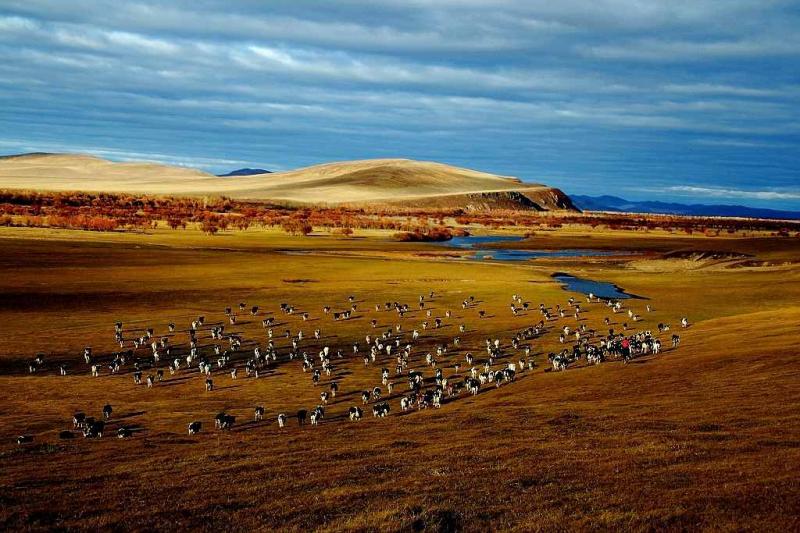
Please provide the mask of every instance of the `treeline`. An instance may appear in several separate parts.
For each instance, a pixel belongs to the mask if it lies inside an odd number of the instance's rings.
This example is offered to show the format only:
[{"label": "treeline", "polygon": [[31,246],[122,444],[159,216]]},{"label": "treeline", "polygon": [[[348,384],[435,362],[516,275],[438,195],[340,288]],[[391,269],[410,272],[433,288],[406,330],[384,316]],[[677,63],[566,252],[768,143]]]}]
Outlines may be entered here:
[{"label": "treeline", "polygon": [[470,234],[462,229],[456,229],[440,226],[432,227],[418,227],[410,231],[406,231],[395,233],[393,237],[395,240],[403,242],[439,242],[451,240],[454,236],[466,236]]},{"label": "treeline", "polygon": [[395,214],[367,212],[361,209],[288,207],[256,202],[243,202],[221,197],[199,199],[84,193],[48,193],[0,190],[0,226],[46,227],[106,231],[142,231],[164,224],[175,230],[184,229],[192,225],[211,235],[228,230],[245,230],[251,227],[280,227],[289,234],[306,235],[319,228],[344,236],[352,235],[356,229],[373,229],[412,232],[425,232],[431,222],[443,224],[444,218],[432,219],[420,214],[402,216]]},{"label": "treeline", "polygon": [[192,225],[211,235],[230,230],[245,230],[251,227],[268,227],[281,228],[289,234],[306,235],[317,229],[347,236],[358,230],[393,230],[396,239],[414,241],[449,239],[458,232],[455,226],[466,227],[477,225],[492,228],[524,228],[529,232],[554,230],[569,225],[589,226],[602,229],[643,231],[660,230],[717,235],[724,233],[767,231],[775,235],[788,236],[800,232],[800,221],[790,221],[659,215],[635,215],[608,213],[543,212],[510,210],[467,211],[463,209],[422,209],[377,207],[372,209],[349,207],[299,207],[281,206],[260,202],[236,201],[223,197],[194,198],[141,196],[103,193],[45,193],[29,191],[0,190],[0,225],[65,228],[98,231],[144,231],[162,224],[178,231]]},{"label": "treeline", "polygon": [[696,217],[652,214],[648,215],[584,212],[586,213],[542,213],[532,214],[522,211],[495,211],[490,213],[464,215],[460,214],[455,217],[456,222],[461,225],[479,224],[488,227],[516,227],[545,230],[562,228],[568,225],[579,225],[602,229],[638,231],[659,230],[684,232],[689,235],[699,233],[708,235],[733,234],[739,232],[770,232],[775,235],[786,236],[800,232],[800,221],[789,221],[765,219],[752,219],[721,217]]}]

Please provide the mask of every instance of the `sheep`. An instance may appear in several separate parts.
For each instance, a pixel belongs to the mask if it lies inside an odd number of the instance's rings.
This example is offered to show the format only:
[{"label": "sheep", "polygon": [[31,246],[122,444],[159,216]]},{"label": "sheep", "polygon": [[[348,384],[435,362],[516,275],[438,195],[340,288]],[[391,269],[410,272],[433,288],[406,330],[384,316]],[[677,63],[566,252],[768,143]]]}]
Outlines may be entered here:
[{"label": "sheep", "polygon": [[388,415],[390,410],[388,402],[384,402],[377,404],[373,405],[373,417],[384,417]]},{"label": "sheep", "polygon": [[83,432],[85,438],[102,438],[103,433],[105,424],[102,420],[98,421],[92,421],[92,423],[85,426]]}]

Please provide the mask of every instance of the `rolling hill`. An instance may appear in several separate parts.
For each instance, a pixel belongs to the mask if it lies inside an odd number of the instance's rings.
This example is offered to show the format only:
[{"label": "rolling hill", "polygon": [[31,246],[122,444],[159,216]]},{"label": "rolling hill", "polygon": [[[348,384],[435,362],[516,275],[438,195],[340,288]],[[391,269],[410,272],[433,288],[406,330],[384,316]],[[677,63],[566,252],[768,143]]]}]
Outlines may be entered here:
[{"label": "rolling hill", "polygon": [[381,159],[328,163],[290,171],[229,177],[219,177],[194,169],[142,162],[113,162],[92,156],[71,154],[26,154],[0,158],[0,184],[1,188],[59,191],[75,191],[187,196],[223,195],[235,199],[309,204],[350,205],[356,206],[374,204],[421,207],[460,207],[471,209],[494,207],[531,209],[536,210],[575,209],[569,197],[559,190],[545,185],[525,183],[518,179],[438,163],[399,159]]}]

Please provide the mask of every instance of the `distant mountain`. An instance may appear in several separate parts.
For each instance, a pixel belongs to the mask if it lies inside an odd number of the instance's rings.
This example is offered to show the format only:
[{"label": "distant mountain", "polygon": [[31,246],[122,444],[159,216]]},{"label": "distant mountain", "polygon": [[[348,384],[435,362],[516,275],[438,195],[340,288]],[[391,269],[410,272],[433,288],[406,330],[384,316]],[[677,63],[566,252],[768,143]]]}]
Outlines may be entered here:
[{"label": "distant mountain", "polygon": [[271,173],[271,171],[255,168],[242,168],[240,169],[234,170],[225,174],[220,174],[216,176],[220,177],[225,177],[246,176]]},{"label": "distant mountain", "polygon": [[55,154],[47,152],[28,152],[30,153],[13,154],[0,156],[0,160],[8,159],[23,158],[27,158],[41,156],[50,156]]},{"label": "distant mountain", "polygon": [[800,219],[800,212],[749,207],[738,205],[728,205],[686,204],[655,201],[634,201],[608,195],[598,196],[570,195],[574,203],[580,210],[597,211],[626,212],[696,216],[721,216],[774,219]]}]

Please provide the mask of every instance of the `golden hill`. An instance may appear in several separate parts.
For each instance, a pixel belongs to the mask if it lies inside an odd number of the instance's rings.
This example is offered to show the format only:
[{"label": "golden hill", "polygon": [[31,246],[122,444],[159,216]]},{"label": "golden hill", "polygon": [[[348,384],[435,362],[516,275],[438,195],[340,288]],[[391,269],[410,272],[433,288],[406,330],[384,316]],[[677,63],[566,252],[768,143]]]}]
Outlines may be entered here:
[{"label": "golden hill", "polygon": [[559,190],[545,185],[524,183],[518,179],[438,163],[399,159],[382,159],[328,163],[291,171],[233,177],[219,177],[194,169],[153,163],[131,162],[118,163],[87,155],[57,154],[28,154],[0,158],[0,188],[60,191],[76,191],[186,196],[224,195],[235,199],[314,204],[347,204],[351,205],[380,204],[434,207],[511,207],[537,209],[574,209],[568,197]]}]

